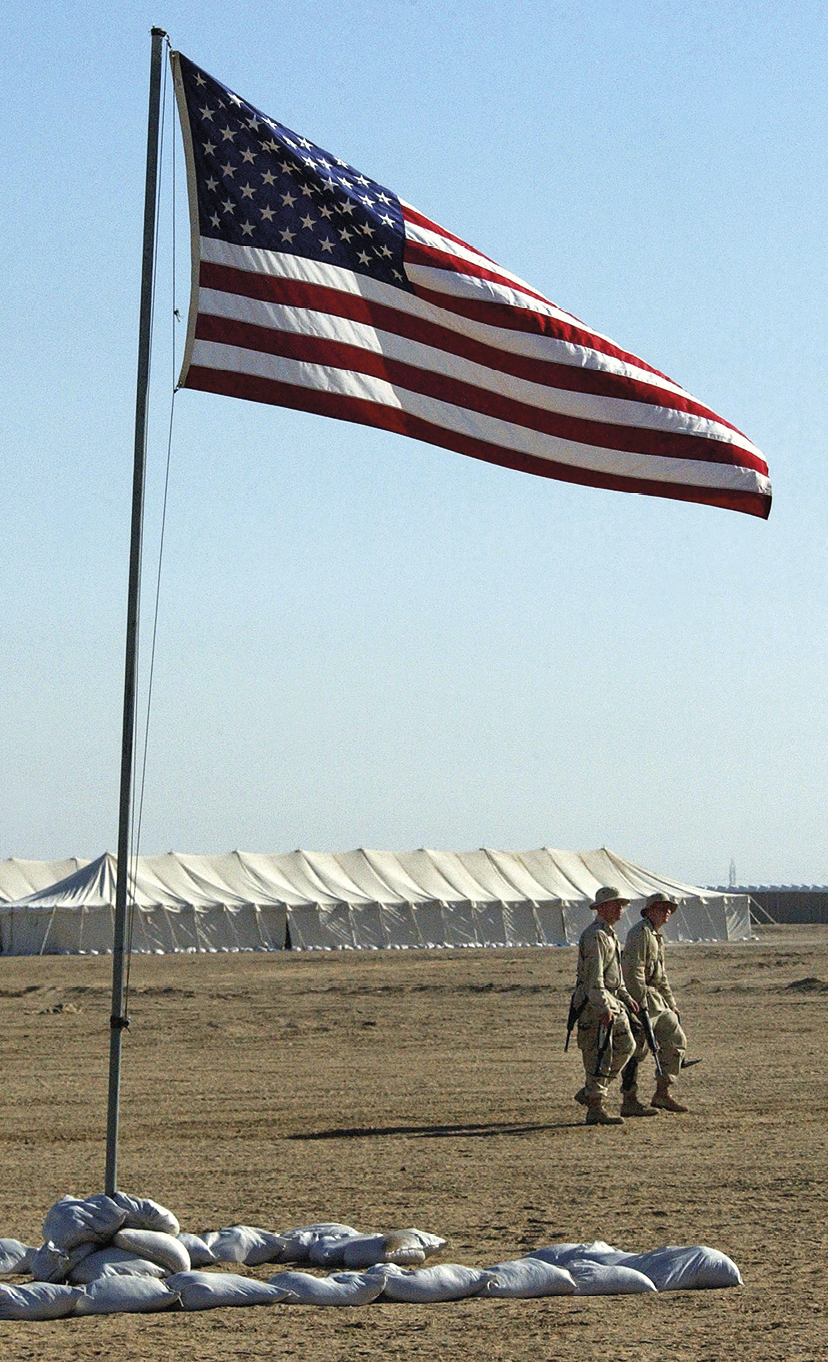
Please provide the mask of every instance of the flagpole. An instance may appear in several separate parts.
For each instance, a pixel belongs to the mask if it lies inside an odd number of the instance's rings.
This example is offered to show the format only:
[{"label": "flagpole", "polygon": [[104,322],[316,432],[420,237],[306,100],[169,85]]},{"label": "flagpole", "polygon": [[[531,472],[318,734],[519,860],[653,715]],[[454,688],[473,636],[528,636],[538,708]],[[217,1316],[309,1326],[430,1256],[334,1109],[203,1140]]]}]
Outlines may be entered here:
[{"label": "flagpole", "polygon": [[110,1196],[117,1188],[117,1161],[122,1035],[129,1023],[125,1008],[125,954],[129,868],[129,849],[134,741],[140,583],[151,332],[151,315],[157,193],[162,51],[165,30],[153,27],[151,57],[138,358],[135,427],[131,535],[127,619],[115,915],[114,924],[105,1190]]}]

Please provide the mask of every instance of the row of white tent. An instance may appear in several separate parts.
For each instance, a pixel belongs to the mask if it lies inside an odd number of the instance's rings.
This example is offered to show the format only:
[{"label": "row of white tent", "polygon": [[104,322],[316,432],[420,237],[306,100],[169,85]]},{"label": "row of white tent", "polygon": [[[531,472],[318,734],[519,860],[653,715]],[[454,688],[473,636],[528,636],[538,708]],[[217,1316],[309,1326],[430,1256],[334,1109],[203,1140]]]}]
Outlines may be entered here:
[{"label": "row of white tent", "polygon": [[[142,953],[353,949],[573,945],[591,918],[590,905],[600,885],[615,884],[632,900],[618,929],[622,938],[651,892],[666,892],[681,904],[664,933],[673,940],[740,940],[750,938],[749,896],[693,887],[644,869],[605,849],[582,853],[542,849],[515,853],[488,849],[462,853],[422,850],[400,853],[359,849],[339,854],[299,851],[283,854],[160,855],[136,857],[131,876],[131,946]],[[112,950],[117,864],[107,852],[94,861],[0,861],[0,952],[10,955],[104,953]]]}]

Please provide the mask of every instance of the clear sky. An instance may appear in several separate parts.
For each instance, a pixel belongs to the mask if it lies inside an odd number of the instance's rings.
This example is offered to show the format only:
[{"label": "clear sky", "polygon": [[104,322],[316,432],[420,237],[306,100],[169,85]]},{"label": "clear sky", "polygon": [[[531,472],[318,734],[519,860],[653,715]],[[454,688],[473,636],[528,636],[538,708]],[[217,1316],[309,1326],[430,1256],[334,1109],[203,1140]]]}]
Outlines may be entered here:
[{"label": "clear sky", "polygon": [[[746,432],[768,457],[776,499],[770,519],[533,479],[386,433],[184,390],[176,403],[141,849],[147,852],[431,847],[610,847],[637,862],[697,883],[724,883],[733,857],[740,882],[828,882],[826,747],[826,160],[825,3],[466,0],[301,0],[49,5],[22,1],[4,17],[4,360],[0,381],[2,536],[0,607],[0,857],[92,856],[115,847],[150,29],[160,24],[177,47],[263,110],[363,170],[673,378]],[[173,366],[173,303],[186,315],[189,266],[183,170],[168,154],[164,170],[147,511],[144,623],[151,623]],[[180,136],[168,117],[165,149]]]}]

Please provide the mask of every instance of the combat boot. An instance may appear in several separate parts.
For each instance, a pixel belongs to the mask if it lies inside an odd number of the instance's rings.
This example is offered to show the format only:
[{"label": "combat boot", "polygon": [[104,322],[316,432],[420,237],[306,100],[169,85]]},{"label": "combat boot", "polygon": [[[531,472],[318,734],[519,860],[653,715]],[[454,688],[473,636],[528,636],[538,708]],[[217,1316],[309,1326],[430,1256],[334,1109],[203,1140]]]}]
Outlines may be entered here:
[{"label": "combat boot", "polygon": [[621,1117],[646,1117],[658,1115],[655,1107],[644,1104],[638,1098],[637,1088],[633,1087],[623,1092],[621,1110]]},{"label": "combat boot", "polygon": [[689,1109],[677,1101],[670,1093],[668,1080],[660,1077],[657,1081],[656,1092],[651,1100],[651,1105],[655,1108],[678,1114],[687,1113]]},{"label": "combat boot", "polygon": [[589,1094],[587,1111],[585,1123],[591,1125],[616,1125],[623,1124],[623,1119],[620,1115],[616,1116],[607,1112],[603,1104],[603,1100],[600,1094]]}]

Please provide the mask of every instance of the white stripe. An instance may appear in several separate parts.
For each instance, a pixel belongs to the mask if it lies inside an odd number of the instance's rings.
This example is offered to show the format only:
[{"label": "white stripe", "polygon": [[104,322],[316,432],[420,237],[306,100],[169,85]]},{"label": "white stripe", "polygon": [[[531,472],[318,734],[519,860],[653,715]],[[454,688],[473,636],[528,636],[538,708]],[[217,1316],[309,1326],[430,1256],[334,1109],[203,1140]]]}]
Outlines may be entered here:
[{"label": "white stripe", "polygon": [[395,408],[467,438],[577,468],[636,479],[723,490],[769,493],[769,482],[762,476],[742,467],[637,454],[596,447],[549,436],[403,389],[380,379],[347,370],[293,360],[196,339],[192,364],[208,369],[248,375],[313,390],[324,391]]},{"label": "white stripe", "polygon": [[691,435],[733,445],[733,431],[719,423],[670,408],[658,407],[632,401],[559,389],[516,377],[448,352],[363,323],[306,308],[299,308],[202,288],[198,312],[292,334],[311,336],[351,346],[457,380],[548,412],[630,428],[667,432],[682,436]]},{"label": "white stripe", "polygon": [[[678,385],[625,361],[571,342],[509,330],[459,316],[394,287],[342,268],[293,255],[237,245],[201,237],[201,253],[204,260],[248,272],[282,278],[293,278],[371,300],[432,322],[485,344],[519,355],[587,370],[610,373],[645,384],[657,392],[664,392],[696,402],[694,398]],[[740,432],[731,432],[730,437],[735,445],[760,458],[763,454]]]}]

